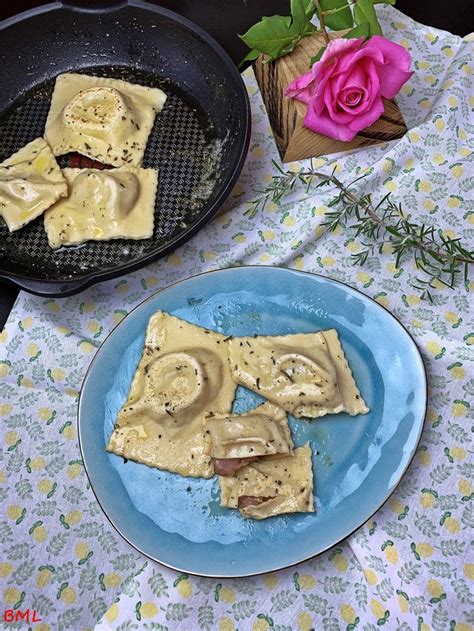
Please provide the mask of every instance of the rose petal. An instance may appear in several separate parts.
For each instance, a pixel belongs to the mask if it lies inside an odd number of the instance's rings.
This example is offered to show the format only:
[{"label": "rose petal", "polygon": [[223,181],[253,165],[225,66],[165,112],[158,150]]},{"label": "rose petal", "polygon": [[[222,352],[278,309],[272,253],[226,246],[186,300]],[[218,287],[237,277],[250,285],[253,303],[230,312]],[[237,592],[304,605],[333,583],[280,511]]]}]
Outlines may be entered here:
[{"label": "rose petal", "polygon": [[331,83],[331,75],[326,75],[321,79],[317,85],[317,88],[313,98],[311,101],[314,105],[315,109],[317,112],[321,111],[325,108],[324,97],[326,90],[331,90],[330,81]]},{"label": "rose petal", "polygon": [[339,124],[344,124],[346,125],[352,121],[353,117],[353,113],[342,110],[338,107],[337,94],[335,91],[335,84],[334,79],[328,83],[330,84],[323,94],[323,100],[330,118]]},{"label": "rose petal", "polygon": [[345,88],[340,92],[337,100],[338,106],[347,112],[349,112],[353,115],[357,115],[362,109],[366,109],[368,101],[368,96],[366,88],[357,88],[350,86]]},{"label": "rose petal", "polygon": [[[353,116],[357,116],[371,109],[374,102],[379,96],[379,81],[374,62],[370,58],[363,59],[357,69],[364,74],[365,80],[365,91],[366,89],[365,97],[357,107],[349,108],[353,115]],[[350,82],[348,81],[348,88]]]},{"label": "rose petal", "polygon": [[380,95],[380,88],[379,77],[376,64],[372,59],[367,58],[363,60],[362,64],[365,74],[367,82],[367,87],[369,98],[369,109],[374,102]]},{"label": "rose petal", "polygon": [[394,98],[399,92],[402,86],[409,80],[413,73],[414,72],[406,72],[395,69],[391,69],[388,73],[379,72],[380,84],[380,92],[382,96],[389,99]]},{"label": "rose petal", "polygon": [[411,58],[408,52],[402,47],[379,36],[375,36],[363,44],[363,38],[349,39],[338,38],[330,42],[320,60],[314,64],[310,72],[303,75],[289,85],[285,92],[286,96],[305,102],[308,106],[304,122],[305,126],[313,131],[339,140],[351,141],[358,132],[374,123],[383,113],[384,105],[381,97],[392,98],[412,74],[410,70]]},{"label": "rose petal", "polygon": [[[352,72],[338,75],[336,79],[336,86],[334,89],[338,106],[343,110],[351,114],[351,116],[357,115],[360,112],[364,112],[371,104],[373,100],[370,91],[370,82],[366,75],[365,68],[362,66],[354,68]],[[348,107],[339,95],[348,88],[355,88],[361,90],[363,93],[363,98],[357,107]],[[341,123],[342,119],[338,118]]]},{"label": "rose petal", "polygon": [[376,48],[372,49],[368,49],[364,46],[357,50],[352,54],[348,54],[341,58],[337,67],[337,74],[353,72],[354,67],[361,63],[361,62],[367,58],[371,59],[375,62],[382,64],[384,60],[382,52]]},{"label": "rose petal", "polygon": [[384,59],[384,63],[388,63],[395,66],[401,71],[410,72],[411,62],[412,61],[410,53],[402,46],[379,35],[376,35],[366,42],[365,48],[369,49],[376,48],[382,52]]},{"label": "rose petal", "polygon": [[340,124],[331,119],[327,112],[325,111],[320,114],[316,114],[310,103],[304,120],[304,125],[313,131],[338,140],[349,141],[353,139],[356,134],[347,124]]},{"label": "rose petal", "polygon": [[337,67],[340,62],[341,57],[343,58],[346,53],[350,55],[352,50],[356,51],[362,42],[362,38],[356,39],[350,39],[336,38],[338,39],[331,40],[319,61],[314,64],[311,70],[315,79],[318,84],[325,77],[334,75],[337,71]]},{"label": "rose petal", "polygon": [[356,67],[352,72],[338,75],[335,79],[335,85],[334,90],[337,101],[340,102],[340,95],[349,88],[355,89],[361,91],[366,91],[367,79],[364,69],[360,67]]},{"label": "rose petal", "polygon": [[294,98],[305,103],[309,103],[309,101],[312,97],[316,88],[314,84],[314,79],[313,74],[311,71],[302,75],[288,85],[285,91],[285,96],[289,98]]},{"label": "rose petal", "polygon": [[365,88],[366,87],[367,79],[366,75],[364,71],[365,69],[363,65],[359,65],[352,69],[352,71],[348,73],[340,74],[337,78],[338,91],[344,88],[349,86]]},{"label": "rose petal", "polygon": [[329,61],[333,61],[335,57],[340,58],[341,55],[351,50],[357,50],[363,41],[363,38],[351,38],[347,39],[343,38],[337,38],[330,41],[320,60],[316,63],[327,66]]},{"label": "rose petal", "polygon": [[371,125],[380,118],[384,111],[384,107],[383,102],[379,95],[375,100],[375,101],[371,109],[359,115],[355,116],[349,125],[349,127],[355,134]]},{"label": "rose petal", "polygon": [[411,64],[411,56],[405,48],[391,41],[376,35],[371,38],[367,43],[365,47],[366,50],[378,51],[382,54],[383,60],[376,65],[380,83],[380,94],[386,98],[393,98],[413,74],[410,70]]}]

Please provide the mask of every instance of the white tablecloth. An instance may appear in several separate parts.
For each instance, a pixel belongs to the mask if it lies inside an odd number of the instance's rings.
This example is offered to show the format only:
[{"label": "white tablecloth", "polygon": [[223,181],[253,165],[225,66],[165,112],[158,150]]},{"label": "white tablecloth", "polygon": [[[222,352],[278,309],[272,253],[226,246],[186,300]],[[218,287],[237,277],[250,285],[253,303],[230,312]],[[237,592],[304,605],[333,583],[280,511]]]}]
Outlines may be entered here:
[{"label": "white tablecloth", "polygon": [[[62,300],[48,300],[21,293],[0,338],[0,408],[2,435],[0,540],[2,544],[0,576],[4,608],[35,609],[43,619],[36,631],[91,628],[100,620],[95,629],[244,630],[377,629],[467,630],[473,622],[472,505],[472,416],[474,323],[470,320],[469,295],[461,285],[454,292],[441,286],[433,304],[422,301],[410,285],[416,274],[410,259],[396,269],[391,254],[370,257],[363,268],[351,268],[350,256],[360,248],[351,231],[328,233],[321,226],[331,190],[319,189],[309,198],[300,190],[277,206],[269,204],[252,219],[244,214],[255,188],[269,181],[277,153],[253,75],[249,70],[244,76],[251,98],[253,131],[248,160],[238,184],[221,215],[175,253],[145,269]],[[297,567],[257,578],[221,581],[183,576],[147,561],[119,537],[103,515],[86,481],[77,444],[76,422],[77,396],[86,369],[106,333],[135,305],[161,287],[204,270],[244,263],[282,265],[321,273],[353,285],[386,306],[412,332],[422,352],[429,375],[429,410],[418,453],[396,492],[370,521],[335,549]],[[385,35],[411,50],[416,73],[397,98],[410,131],[402,140],[343,155],[315,160],[317,167],[329,173],[336,165],[339,178],[347,182],[366,171],[369,176],[357,185],[377,198],[390,191],[415,220],[438,226],[472,244],[474,216],[472,204],[472,151],[474,142],[473,43],[419,24],[387,6],[379,10]]]}]

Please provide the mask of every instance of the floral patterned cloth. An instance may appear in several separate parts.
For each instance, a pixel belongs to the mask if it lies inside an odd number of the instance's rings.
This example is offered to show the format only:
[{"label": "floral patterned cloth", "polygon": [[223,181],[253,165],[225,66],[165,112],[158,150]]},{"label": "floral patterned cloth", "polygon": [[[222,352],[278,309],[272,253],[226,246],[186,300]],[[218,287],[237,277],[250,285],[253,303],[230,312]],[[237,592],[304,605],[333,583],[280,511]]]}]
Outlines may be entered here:
[{"label": "floral patterned cloth", "polygon": [[[416,275],[411,260],[404,260],[398,269],[389,253],[369,258],[363,268],[351,268],[350,255],[360,248],[351,231],[328,233],[320,226],[332,192],[322,188],[309,198],[300,190],[277,206],[269,204],[253,217],[245,215],[255,187],[269,181],[277,154],[253,75],[247,71],[245,78],[252,102],[253,132],[249,156],[240,181],[222,214],[174,254],[145,269],[62,300],[48,300],[21,293],[0,339],[0,413],[2,425],[0,544],[0,574],[3,608],[35,609],[43,621],[33,627],[38,631],[95,629],[198,630],[352,630],[374,631],[381,626],[395,630],[467,631],[474,622],[472,532],[474,522],[472,440],[473,351],[474,323],[469,320],[469,295],[461,284],[454,292],[440,285],[432,303],[422,302],[410,284]],[[102,340],[130,309],[159,288],[204,270],[244,263],[277,264],[321,273],[352,284],[391,310],[412,333],[423,354],[429,377],[429,409],[418,453],[398,489],[373,518],[339,546],[298,567],[255,578],[222,581],[189,577],[148,562],[118,536],[102,513],[85,478],[77,442],[76,416],[78,392],[86,369]],[[367,172],[358,189],[381,197],[389,191],[419,221],[442,227],[448,234],[472,243],[474,223],[472,161],[474,138],[472,77],[473,43],[415,23],[390,7],[379,11],[386,36],[411,50],[416,72],[397,99],[411,131],[402,140],[344,155],[319,158],[315,165],[329,172],[335,167],[345,182]],[[9,623],[4,628],[21,628],[22,623]]]}]

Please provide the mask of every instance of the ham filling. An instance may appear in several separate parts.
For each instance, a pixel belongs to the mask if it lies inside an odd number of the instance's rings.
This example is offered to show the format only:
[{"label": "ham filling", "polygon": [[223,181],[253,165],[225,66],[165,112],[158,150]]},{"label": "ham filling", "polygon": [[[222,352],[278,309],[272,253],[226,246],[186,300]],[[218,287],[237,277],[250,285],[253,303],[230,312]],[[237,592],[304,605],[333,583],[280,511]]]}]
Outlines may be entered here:
[{"label": "ham filling", "polygon": [[214,466],[215,472],[219,475],[225,476],[229,476],[233,475],[241,468],[251,462],[257,459],[256,457],[247,457],[245,458],[221,459],[214,459]]},{"label": "ham filling", "polygon": [[240,509],[245,508],[249,506],[257,506],[273,498],[270,497],[263,497],[251,496],[243,495],[238,498],[238,508]]},{"label": "ham filling", "polygon": [[95,160],[91,159],[76,152],[68,154],[68,166],[71,168],[91,168],[103,170],[112,168],[111,165],[107,165]]}]

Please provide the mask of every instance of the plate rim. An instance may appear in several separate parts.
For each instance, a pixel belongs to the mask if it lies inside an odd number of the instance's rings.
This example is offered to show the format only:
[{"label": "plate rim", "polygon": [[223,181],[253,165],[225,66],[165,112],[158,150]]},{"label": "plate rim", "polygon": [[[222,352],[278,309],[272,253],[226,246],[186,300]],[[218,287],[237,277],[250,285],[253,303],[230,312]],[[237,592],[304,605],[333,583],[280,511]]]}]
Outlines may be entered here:
[{"label": "plate rim", "polygon": [[[280,265],[243,265],[239,266],[211,269],[182,279],[168,285],[150,295],[133,307],[122,320],[111,329],[97,350],[85,373],[79,393],[79,398],[77,406],[77,428],[78,442],[80,453],[87,479],[94,496],[106,518],[119,535],[133,548],[145,557],[145,559],[174,571],[196,576],[222,580],[253,577],[290,568],[317,557],[338,545],[357,531],[383,507],[396,490],[402,481],[416,454],[419,446],[425,425],[428,407],[428,373],[421,353],[413,336],[403,324],[383,305],[361,291],[343,282],[321,274],[304,270],[298,270]],[[230,573],[225,575],[209,573],[201,573],[184,568],[177,567],[153,557],[148,553],[141,549],[140,545],[131,541],[114,522],[103,506],[94,488],[85,458],[81,434],[81,413],[84,390],[92,368],[102,348],[108,341],[111,336],[133,312],[142,307],[145,303],[171,288],[195,278],[216,273],[220,273],[236,269],[253,269],[258,268],[269,270],[274,269],[298,275],[314,276],[326,282],[338,284],[372,302],[385,311],[406,334],[413,345],[421,365],[424,384],[424,411],[414,446],[407,460],[405,467],[401,470],[398,480],[382,502],[360,523],[349,532],[337,541],[313,554],[307,555],[300,559],[288,564],[278,565],[268,569],[247,573]]]}]

